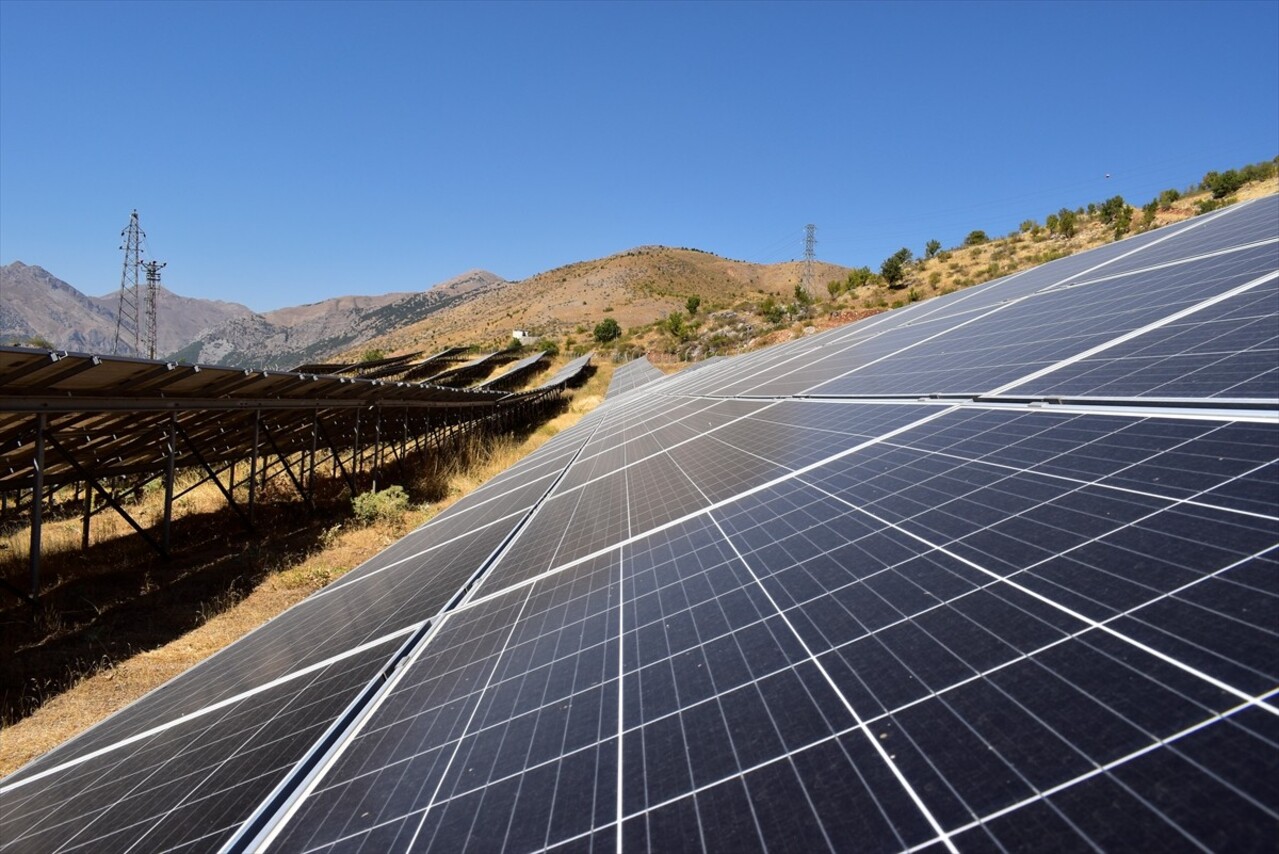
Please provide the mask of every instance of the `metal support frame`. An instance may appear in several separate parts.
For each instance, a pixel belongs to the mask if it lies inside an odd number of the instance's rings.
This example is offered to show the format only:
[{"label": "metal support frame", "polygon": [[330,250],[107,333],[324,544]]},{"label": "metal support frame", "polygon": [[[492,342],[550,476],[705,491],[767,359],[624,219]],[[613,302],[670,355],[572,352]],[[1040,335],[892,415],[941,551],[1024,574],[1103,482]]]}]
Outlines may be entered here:
[{"label": "metal support frame", "polygon": [[250,470],[248,481],[248,518],[251,525],[254,519],[256,484],[257,466],[259,455],[260,441],[261,409],[254,409],[253,438],[251,451]]},{"label": "metal support frame", "polygon": [[233,490],[234,486],[234,460],[228,465],[230,489],[224,486],[213,468],[199,451],[194,443],[181,426],[175,423],[177,434],[182,437],[188,448],[207,474],[223,495],[229,505],[251,533],[254,529],[251,519],[234,500]]},{"label": "metal support frame", "polygon": [[43,498],[43,479],[45,468],[45,445],[47,425],[47,415],[42,413],[39,417],[35,447],[35,481],[33,491],[32,518],[30,537],[29,569],[30,581],[30,596],[32,601],[37,600],[39,593]]},{"label": "metal support frame", "polygon": [[171,413],[166,434],[166,454],[165,489],[163,518],[162,541],[163,550],[166,555],[170,554],[172,513],[174,497],[174,482],[176,462],[176,439],[175,435],[176,419]]},{"label": "metal support frame", "polygon": [[[54,436],[49,435],[44,438],[50,446],[54,448],[83,479],[90,483],[102,498],[163,557],[168,558],[168,552],[163,548],[162,544],[158,542],[130,515],[110,492],[79,463],[59,442]],[[35,530],[39,525],[33,525],[33,546],[35,543]]]},{"label": "metal support frame", "polygon": [[299,479],[294,473],[285,456],[276,442],[270,430],[265,424],[261,426],[268,443],[280,461],[282,467],[298,494],[312,512],[316,509],[314,505]]}]

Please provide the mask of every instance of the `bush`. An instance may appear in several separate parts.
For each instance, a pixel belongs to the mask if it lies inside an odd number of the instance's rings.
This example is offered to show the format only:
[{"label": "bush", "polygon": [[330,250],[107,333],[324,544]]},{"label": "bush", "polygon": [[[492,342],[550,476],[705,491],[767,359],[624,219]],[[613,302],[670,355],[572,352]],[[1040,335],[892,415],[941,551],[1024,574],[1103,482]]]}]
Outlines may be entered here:
[{"label": "bush", "polygon": [[764,317],[767,322],[774,324],[780,323],[784,316],[784,309],[776,303],[775,299],[770,295],[763,300],[759,307],[759,313]]},{"label": "bush", "polygon": [[910,250],[904,247],[882,262],[880,274],[889,287],[899,287],[905,276],[905,265],[913,258]]},{"label": "bush", "polygon": [[1046,221],[1051,234],[1065,238],[1073,237],[1076,232],[1078,214],[1063,207],[1057,214],[1048,216]]},{"label": "bush", "polygon": [[940,241],[933,239],[934,240],[929,240],[925,246],[925,258],[930,259],[934,258],[942,248]]},{"label": "bush", "polygon": [[1211,191],[1214,199],[1222,199],[1232,194],[1242,187],[1246,180],[1242,174],[1233,169],[1223,173],[1218,173],[1214,171],[1208,172],[1205,176],[1202,183],[1203,189]]},{"label": "bush", "polygon": [[1109,225],[1114,225],[1127,207],[1127,204],[1121,195],[1117,195],[1105,201],[1098,209],[1098,213],[1102,222]]},{"label": "bush", "polygon": [[384,350],[380,349],[370,349],[363,352],[360,359],[361,363],[366,363],[375,362],[385,358],[386,354]]},{"label": "bush", "polygon": [[1174,203],[1181,198],[1181,193],[1174,188],[1170,188],[1161,192],[1158,197],[1158,203],[1160,208],[1164,210],[1169,210]]},{"label": "bush", "polygon": [[606,318],[594,327],[593,336],[596,341],[601,344],[610,342],[620,337],[621,331],[617,321],[613,318]]},{"label": "bush", "polygon": [[693,295],[695,296],[689,296],[686,301],[686,308],[690,318],[696,315],[697,311],[701,304],[701,300],[699,296]]},{"label": "bush", "polygon": [[846,280],[846,290],[852,291],[870,282],[874,275],[869,267],[863,266],[850,270]]},{"label": "bush", "polygon": [[409,497],[401,486],[394,485],[380,492],[366,492],[356,496],[352,500],[353,514],[360,523],[370,525],[378,521],[397,521],[409,509]]},{"label": "bush", "polygon": [[966,237],[964,241],[964,246],[975,246],[988,242],[988,238],[984,230],[977,229],[970,232]]},{"label": "bush", "polygon": [[1159,207],[1159,202],[1156,198],[1142,207],[1143,215],[1140,227],[1143,231],[1151,228],[1154,224]]},{"label": "bush", "polygon": [[662,322],[662,327],[673,336],[682,341],[687,340],[691,335],[691,329],[685,324],[685,320],[683,314],[677,311],[673,311]]}]

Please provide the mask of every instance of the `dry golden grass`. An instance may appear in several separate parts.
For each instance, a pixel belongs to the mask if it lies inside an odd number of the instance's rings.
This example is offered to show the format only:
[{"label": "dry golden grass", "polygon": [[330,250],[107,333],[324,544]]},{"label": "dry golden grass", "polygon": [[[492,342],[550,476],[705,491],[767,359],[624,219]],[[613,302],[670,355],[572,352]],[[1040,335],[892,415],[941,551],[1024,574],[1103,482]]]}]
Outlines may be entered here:
[{"label": "dry golden grass", "polygon": [[[201,625],[158,647],[116,660],[74,660],[64,665],[76,670],[70,687],[46,698],[32,714],[0,728],[0,775],[8,774],[201,661],[366,560],[569,427],[604,400],[613,367],[605,361],[583,387],[576,390],[562,412],[522,436],[497,437],[490,441],[475,440],[449,454],[433,457],[409,492],[433,496],[429,504],[417,504],[396,521],[363,526],[348,520],[327,526],[321,523],[312,549],[264,570],[260,581],[244,594],[232,590],[202,604]],[[52,523],[59,551],[79,551],[79,520]],[[122,531],[104,516],[94,520],[94,541],[96,548],[124,539]],[[189,510],[219,511],[220,494],[211,486],[212,498],[197,489],[188,503]],[[10,537],[9,547],[24,554],[27,547],[21,536]],[[154,510],[145,504],[138,509],[143,516]],[[57,635],[57,625],[49,625],[47,635]],[[63,531],[70,525],[75,536]]]}]

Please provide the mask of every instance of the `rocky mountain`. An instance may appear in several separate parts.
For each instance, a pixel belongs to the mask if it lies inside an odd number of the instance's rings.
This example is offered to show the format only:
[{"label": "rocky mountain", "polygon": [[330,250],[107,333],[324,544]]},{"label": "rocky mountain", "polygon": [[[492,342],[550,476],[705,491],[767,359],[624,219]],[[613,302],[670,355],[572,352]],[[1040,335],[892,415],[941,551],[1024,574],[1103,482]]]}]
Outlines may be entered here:
[{"label": "rocky mountain", "polygon": [[506,280],[486,271],[474,270],[420,292],[394,293],[377,296],[344,296],[311,304],[234,318],[190,340],[189,344],[172,354],[174,358],[195,363],[217,364],[285,369],[309,362],[322,361],[407,325],[423,322],[438,312],[503,287]]},{"label": "rocky mountain", "polygon": [[[111,353],[115,341],[119,291],[100,297],[89,296],[40,267],[19,262],[0,266],[0,342],[21,344],[41,339],[58,349],[98,353]],[[206,331],[234,319],[253,315],[246,306],[228,302],[184,297],[162,288],[158,304],[158,352],[167,353],[177,349]]]}]

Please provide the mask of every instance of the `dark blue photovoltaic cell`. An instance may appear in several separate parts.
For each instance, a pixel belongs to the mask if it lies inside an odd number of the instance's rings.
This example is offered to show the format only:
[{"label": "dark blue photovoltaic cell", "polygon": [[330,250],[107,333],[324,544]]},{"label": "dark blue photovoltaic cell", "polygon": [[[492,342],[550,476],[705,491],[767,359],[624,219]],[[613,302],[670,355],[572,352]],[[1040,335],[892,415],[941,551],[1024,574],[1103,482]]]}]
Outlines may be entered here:
[{"label": "dark blue photovoltaic cell", "polygon": [[616,555],[465,609],[448,620],[289,826],[279,845],[286,850],[314,850],[337,841],[342,849],[379,851],[408,844],[459,851],[468,841],[482,849],[532,850],[587,832],[615,816],[617,712],[618,612],[616,601],[619,570]]},{"label": "dark blue photovoltaic cell", "polygon": [[1273,280],[1183,319],[1151,331],[1129,341],[1010,389],[1009,395],[1124,397],[1279,399],[1279,318],[1274,309],[1279,303],[1279,280]]},{"label": "dark blue photovoltaic cell", "polygon": [[[239,836],[239,850],[324,851],[627,851],[1268,850],[1279,824],[1279,298],[1279,198],[1270,197],[1162,228],[935,300],[663,378],[643,359],[617,368],[608,400],[520,463],[336,583],[203,664],[0,783],[0,836],[7,851],[208,850]],[[299,764],[341,717],[323,763]]]},{"label": "dark blue photovoltaic cell", "polygon": [[[216,849],[253,811],[285,774],[314,744],[331,723],[388,660],[398,644],[391,641],[305,676],[261,691],[249,697],[61,769],[42,763],[53,774],[0,796],[0,836],[6,851],[82,850],[96,852],[126,851],[139,843],[149,850],[161,850],[189,839],[190,827],[200,826],[203,846]],[[68,809],[86,817],[83,822],[66,822]],[[187,781],[182,787],[170,784],[173,779]]]}]

